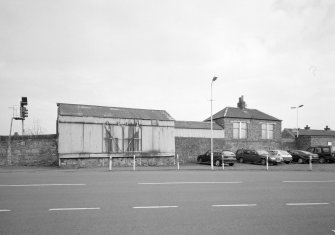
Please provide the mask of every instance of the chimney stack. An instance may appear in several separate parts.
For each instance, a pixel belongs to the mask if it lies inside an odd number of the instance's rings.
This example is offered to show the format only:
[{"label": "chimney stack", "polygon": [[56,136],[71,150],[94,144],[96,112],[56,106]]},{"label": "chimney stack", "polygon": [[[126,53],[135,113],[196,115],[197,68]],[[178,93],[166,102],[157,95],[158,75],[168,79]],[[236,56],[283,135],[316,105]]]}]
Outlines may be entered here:
[{"label": "chimney stack", "polygon": [[329,131],[330,129],[328,126],[328,124],[324,129],[325,131]]},{"label": "chimney stack", "polygon": [[246,107],[246,101],[245,103],[244,98],[242,95],[239,99],[239,102],[237,103],[237,107],[241,109],[245,109]]},{"label": "chimney stack", "polygon": [[304,128],[306,130],[310,130],[310,128],[307,124]]}]

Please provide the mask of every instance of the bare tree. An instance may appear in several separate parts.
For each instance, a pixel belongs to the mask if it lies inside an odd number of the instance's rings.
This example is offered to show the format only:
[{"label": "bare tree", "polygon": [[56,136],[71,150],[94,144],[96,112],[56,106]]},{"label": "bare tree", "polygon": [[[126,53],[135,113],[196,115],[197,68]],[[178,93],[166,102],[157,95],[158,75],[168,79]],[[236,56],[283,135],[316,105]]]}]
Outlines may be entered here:
[{"label": "bare tree", "polygon": [[33,122],[32,128],[28,129],[27,133],[30,135],[40,135],[44,133],[44,129],[40,124],[40,123],[39,119],[34,119]]}]

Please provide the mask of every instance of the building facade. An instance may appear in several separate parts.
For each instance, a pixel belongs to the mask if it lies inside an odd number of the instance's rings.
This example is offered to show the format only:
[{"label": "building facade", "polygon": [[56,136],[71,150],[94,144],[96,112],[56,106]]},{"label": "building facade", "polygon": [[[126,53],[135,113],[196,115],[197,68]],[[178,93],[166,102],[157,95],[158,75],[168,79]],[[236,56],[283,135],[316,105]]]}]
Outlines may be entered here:
[{"label": "building facade", "polygon": [[[250,109],[246,108],[246,104],[242,95],[239,100],[237,107],[227,107],[213,115],[213,121],[222,127],[225,133],[225,148],[235,151],[240,148],[263,149],[267,150],[274,149],[281,149],[281,120],[267,114],[256,109]],[[210,117],[204,121],[210,121]]]},{"label": "building facade", "polygon": [[175,149],[174,134],[174,120],[166,111],[160,110],[131,109],[127,108],[95,106],[72,104],[64,104],[60,103],[58,107],[57,128],[59,165],[65,167],[74,167],[103,166],[108,164],[109,157],[113,157],[113,165],[132,165],[134,154],[139,160],[141,165],[169,165],[174,163]]}]

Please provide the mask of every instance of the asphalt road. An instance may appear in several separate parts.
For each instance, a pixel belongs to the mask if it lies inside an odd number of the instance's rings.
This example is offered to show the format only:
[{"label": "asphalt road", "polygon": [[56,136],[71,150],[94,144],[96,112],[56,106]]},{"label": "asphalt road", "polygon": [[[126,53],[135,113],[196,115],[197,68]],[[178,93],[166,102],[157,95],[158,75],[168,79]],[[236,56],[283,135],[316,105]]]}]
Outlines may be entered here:
[{"label": "asphalt road", "polygon": [[150,171],[125,171],[109,172],[105,170],[49,170],[11,171],[0,171],[0,234],[314,234],[335,234],[335,172],[283,171],[274,172],[258,171]]}]

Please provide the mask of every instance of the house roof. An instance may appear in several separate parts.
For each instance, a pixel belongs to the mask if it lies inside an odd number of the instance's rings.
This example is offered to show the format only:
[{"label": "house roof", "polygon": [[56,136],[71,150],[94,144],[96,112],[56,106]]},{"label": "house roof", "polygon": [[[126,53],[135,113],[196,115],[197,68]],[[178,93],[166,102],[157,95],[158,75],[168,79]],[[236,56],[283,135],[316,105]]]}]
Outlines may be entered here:
[{"label": "house roof", "polygon": [[67,116],[91,117],[117,118],[134,119],[154,120],[169,121],[175,121],[165,110],[158,110],[138,109],[128,108],[114,107],[96,106],[90,105],[72,104],[58,103],[58,115]]},{"label": "house roof", "polygon": [[[242,109],[233,107],[227,107],[213,115],[213,120],[221,118],[234,118],[249,119],[266,120],[277,121],[281,121],[281,120],[262,112],[256,109],[250,109],[246,108]],[[206,121],[210,121],[210,117],[205,120]]]},{"label": "house roof", "polygon": [[[311,129],[307,130],[303,129],[299,129],[299,136],[334,136],[335,138],[335,131],[327,130],[329,131],[323,130],[319,130]],[[289,133],[294,137],[296,134],[296,129],[292,129],[286,128],[283,130]]]},{"label": "house roof", "polygon": [[[182,129],[211,129],[211,127],[210,122],[206,122],[188,121],[176,121],[175,124],[175,128]],[[213,130],[223,130],[223,128],[217,124],[213,122]]]}]

